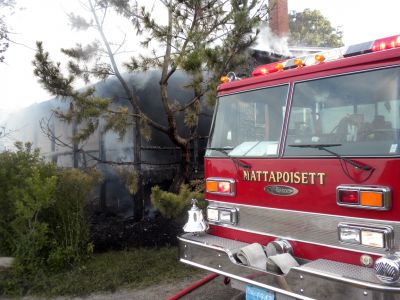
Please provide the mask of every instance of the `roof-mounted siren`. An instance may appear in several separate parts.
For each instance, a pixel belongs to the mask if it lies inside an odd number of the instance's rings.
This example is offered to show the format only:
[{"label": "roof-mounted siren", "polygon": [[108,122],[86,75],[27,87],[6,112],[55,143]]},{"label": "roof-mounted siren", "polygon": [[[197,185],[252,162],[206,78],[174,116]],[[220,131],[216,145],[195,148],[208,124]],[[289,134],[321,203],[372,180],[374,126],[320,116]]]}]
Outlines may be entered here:
[{"label": "roof-mounted siren", "polygon": [[227,72],[229,73],[225,76],[222,76],[220,79],[222,83],[232,82],[233,81],[239,80],[242,78],[237,77],[235,73],[233,72]]},{"label": "roof-mounted siren", "polygon": [[306,55],[301,57],[293,58],[287,61],[285,65],[284,70],[296,68],[300,68],[304,66],[305,64]]}]

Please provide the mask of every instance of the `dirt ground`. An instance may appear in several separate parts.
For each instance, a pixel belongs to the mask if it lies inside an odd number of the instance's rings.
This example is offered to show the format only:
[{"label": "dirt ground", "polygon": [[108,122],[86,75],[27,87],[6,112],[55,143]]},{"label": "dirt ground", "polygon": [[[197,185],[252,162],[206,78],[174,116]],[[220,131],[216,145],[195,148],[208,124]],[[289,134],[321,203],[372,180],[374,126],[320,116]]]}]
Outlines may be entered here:
[{"label": "dirt ground", "polygon": [[[140,289],[135,289],[131,290],[127,289],[118,290],[113,293],[103,293],[93,294],[82,297],[58,297],[51,300],[110,300],[108,299],[117,300],[160,300],[167,299],[177,293],[181,290],[191,285],[210,273],[205,273],[203,274],[194,276],[181,281],[168,284],[162,284]],[[223,276],[218,276],[218,277],[209,282],[188,294],[180,299],[185,300],[211,300],[215,299],[222,300],[243,300],[245,296],[241,292],[225,285]],[[23,300],[39,300],[38,298],[24,297]],[[8,300],[8,299],[0,297],[0,300]]]}]

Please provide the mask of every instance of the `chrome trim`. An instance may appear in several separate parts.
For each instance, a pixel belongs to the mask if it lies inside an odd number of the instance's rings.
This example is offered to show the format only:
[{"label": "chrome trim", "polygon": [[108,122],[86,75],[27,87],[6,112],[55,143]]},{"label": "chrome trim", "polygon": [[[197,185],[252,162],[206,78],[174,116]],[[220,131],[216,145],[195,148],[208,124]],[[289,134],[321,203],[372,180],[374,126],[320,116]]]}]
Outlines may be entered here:
[{"label": "chrome trim", "polygon": [[276,240],[269,242],[264,249],[267,255],[268,256],[278,254],[288,253],[292,255],[293,255],[293,250],[292,246],[289,241],[282,239],[276,239]]},{"label": "chrome trim", "polygon": [[[209,205],[207,208],[207,219],[210,224],[216,224],[220,225],[227,224],[236,225],[238,221],[238,210],[237,208],[233,208],[220,206],[215,206]],[[220,220],[218,216],[219,221],[211,220],[208,217],[208,209],[213,209],[219,211],[217,212],[224,211],[230,212],[231,216],[231,221],[229,222],[225,222]]]},{"label": "chrome trim", "polygon": [[211,177],[207,178],[206,179],[206,183],[207,185],[207,181],[224,182],[230,182],[231,184],[231,191],[230,193],[212,192],[207,190],[207,186],[206,188],[206,192],[212,194],[227,196],[235,196],[236,192],[236,182],[234,179],[230,178]]},{"label": "chrome trim", "polygon": [[400,258],[397,252],[384,257],[379,258],[376,262],[374,268],[375,269],[377,278],[384,283],[389,284],[397,283],[399,281],[400,277]]},{"label": "chrome trim", "polygon": [[[360,284],[360,280],[340,276],[332,272],[324,272],[324,269],[328,269],[326,268],[320,267],[318,272],[315,267],[308,269],[307,265],[302,266],[302,271],[307,272],[314,275],[323,276],[331,279],[340,280],[351,284],[358,285]],[[351,266],[357,269],[363,268],[365,272],[370,274],[367,275],[371,275],[375,276],[372,269],[370,268],[354,266],[349,264],[342,263],[338,263],[333,261],[329,261],[321,259],[310,263],[311,266],[316,263],[324,262],[328,262],[332,264],[335,264],[339,266]],[[379,290],[400,292],[400,290],[398,287],[394,286],[379,285],[378,283],[370,283],[366,284],[368,288],[373,288]]]},{"label": "chrome trim", "polygon": [[298,260],[300,266],[291,268],[288,274],[284,275],[243,265],[236,260],[235,255],[241,247],[249,244],[206,234],[200,237],[185,235],[179,236],[180,261],[187,264],[223,275],[247,284],[253,285],[299,299],[333,299],[337,300],[348,299],[398,299],[400,295],[400,284],[388,285],[382,284],[376,276],[374,269],[321,259],[309,262]]},{"label": "chrome trim", "polygon": [[[230,258],[242,247],[248,244],[227,239],[215,237],[211,235],[207,235],[200,237],[190,237],[186,235],[178,236],[180,253],[180,261],[187,264],[226,276],[231,278],[267,289],[276,292],[300,299],[309,300],[314,299],[293,292],[289,290],[283,290],[279,288],[279,284],[267,284],[256,281],[253,277],[257,278],[258,276],[268,274],[274,274],[267,272],[261,272],[260,270],[238,264],[236,260]],[[268,276],[266,281],[276,281],[272,276]],[[281,275],[276,275],[278,279],[285,277]],[[211,247],[210,244],[216,244]]]},{"label": "chrome trim", "polygon": [[271,291],[277,292],[291,297],[295,297],[296,299],[309,300],[313,300],[314,298],[305,297],[298,294],[287,292],[280,289],[272,286],[259,283],[241,276],[226,272],[219,270],[215,268],[208,267],[198,263],[193,262],[189,260],[184,259],[180,259],[181,262],[192,266],[195,267],[201,268],[211,272],[214,272],[227,277],[238,280],[245,283],[253,285],[270,290]]},{"label": "chrome trim", "polygon": [[362,244],[362,231],[371,231],[384,234],[383,235],[383,242],[384,246],[383,249],[388,250],[392,249],[394,244],[394,237],[393,228],[390,226],[378,226],[374,225],[368,226],[368,224],[345,223],[339,223],[338,226],[338,237],[340,242],[344,244],[346,244],[357,245],[354,243],[350,243],[342,241],[341,242],[340,235],[340,228],[344,228],[357,229],[360,231],[360,245],[367,247],[376,248],[380,248],[378,247],[374,247]]},{"label": "chrome trim", "polygon": [[[338,239],[338,232],[337,228],[340,223],[354,223],[366,226],[370,226],[381,227],[388,226],[392,228],[395,235],[400,233],[400,222],[369,219],[325,214],[308,212],[287,210],[240,204],[221,202],[207,199],[210,205],[236,208],[240,211],[237,226],[232,226],[228,224],[224,226],[232,229],[280,238],[292,241],[296,241],[324,246],[366,254],[379,255],[387,254],[387,250],[359,245],[341,243]],[[400,251],[400,239],[395,239],[393,244],[389,248],[390,251]]]},{"label": "chrome trim", "polygon": [[[337,205],[345,207],[349,207],[357,209],[380,210],[390,210],[392,201],[391,200],[391,188],[383,186],[365,185],[350,185],[344,184],[336,187],[336,201]],[[360,191],[366,191],[381,192],[383,199],[383,207],[378,207],[362,206],[360,203]],[[351,204],[341,203],[339,197],[339,191],[341,190],[347,191],[350,190],[359,192],[358,197],[358,204]]]}]

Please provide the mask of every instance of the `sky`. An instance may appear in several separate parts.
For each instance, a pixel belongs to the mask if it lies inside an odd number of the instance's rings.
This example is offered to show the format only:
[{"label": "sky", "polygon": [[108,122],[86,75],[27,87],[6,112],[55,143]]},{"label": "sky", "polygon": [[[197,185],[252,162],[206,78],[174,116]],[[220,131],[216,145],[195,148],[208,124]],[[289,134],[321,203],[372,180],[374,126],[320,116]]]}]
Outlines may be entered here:
[{"label": "sky", "polygon": [[[13,34],[11,38],[20,44],[11,44],[9,49],[5,54],[6,58],[5,63],[0,63],[0,112],[5,111],[9,112],[53,98],[41,87],[33,73],[32,61],[34,56],[36,40],[43,41],[45,48],[54,60],[62,62],[64,57],[60,52],[59,48],[68,48],[74,46],[76,42],[84,43],[92,39],[95,33],[83,33],[70,29],[67,14],[71,12],[80,13],[79,0],[16,0],[18,9],[6,18]],[[366,0],[288,0],[289,10],[302,11],[306,8],[317,9],[330,20],[333,27],[340,27],[343,32],[343,42],[347,45],[373,40],[379,38],[400,34],[400,28],[398,18],[398,14],[400,7],[400,0],[382,0],[378,1]],[[112,33],[116,42],[123,40],[124,27],[130,26],[125,23],[117,24],[113,23]]]}]

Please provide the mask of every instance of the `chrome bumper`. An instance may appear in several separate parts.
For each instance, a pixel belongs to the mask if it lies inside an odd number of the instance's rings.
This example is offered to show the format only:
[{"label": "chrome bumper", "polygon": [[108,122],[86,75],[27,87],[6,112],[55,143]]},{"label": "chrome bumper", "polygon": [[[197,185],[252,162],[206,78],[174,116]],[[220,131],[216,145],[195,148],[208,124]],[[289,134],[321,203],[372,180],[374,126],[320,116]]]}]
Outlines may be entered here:
[{"label": "chrome bumper", "polygon": [[180,257],[181,262],[226,276],[244,283],[264,288],[277,293],[298,299],[396,299],[400,299],[400,285],[382,285],[376,277],[374,269],[321,259],[304,263],[297,267],[293,267],[287,275],[273,273],[246,266],[237,262],[235,255],[238,250],[248,244],[207,234],[196,236],[192,234],[184,234],[179,237]]}]

